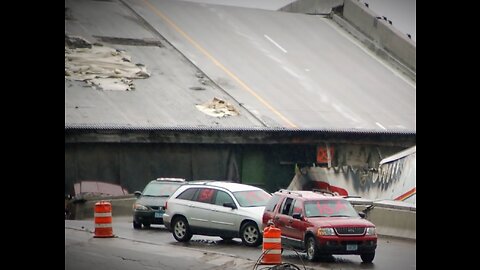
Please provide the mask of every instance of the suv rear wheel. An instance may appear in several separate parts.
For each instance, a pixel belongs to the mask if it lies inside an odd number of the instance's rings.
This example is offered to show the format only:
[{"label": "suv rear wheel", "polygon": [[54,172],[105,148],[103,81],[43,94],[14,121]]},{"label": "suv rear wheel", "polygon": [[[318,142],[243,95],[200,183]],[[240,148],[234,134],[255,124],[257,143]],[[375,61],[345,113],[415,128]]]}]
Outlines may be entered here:
[{"label": "suv rear wheel", "polygon": [[252,222],[246,222],[242,227],[240,231],[240,236],[244,245],[248,246],[255,247],[259,246],[262,242],[262,239],[258,228],[256,224]]},{"label": "suv rear wheel", "polygon": [[373,260],[375,256],[375,252],[371,253],[365,253],[360,255],[363,262],[366,263],[371,263]]},{"label": "suv rear wheel", "polygon": [[320,256],[316,242],[315,238],[312,236],[308,236],[306,242],[307,259],[310,261],[314,261],[318,260],[319,256]]},{"label": "suv rear wheel", "polygon": [[192,237],[192,234],[189,227],[188,223],[184,217],[176,217],[172,224],[173,231],[173,235],[176,240],[180,242],[185,242],[189,241]]}]

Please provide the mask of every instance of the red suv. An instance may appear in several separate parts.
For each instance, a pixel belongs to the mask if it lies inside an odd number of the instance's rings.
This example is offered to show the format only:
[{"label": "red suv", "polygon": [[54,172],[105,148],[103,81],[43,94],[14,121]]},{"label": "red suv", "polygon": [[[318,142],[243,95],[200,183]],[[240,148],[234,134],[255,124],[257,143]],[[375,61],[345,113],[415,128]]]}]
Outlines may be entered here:
[{"label": "red suv", "polygon": [[275,192],[265,208],[262,220],[264,229],[271,221],[277,228],[281,228],[282,246],[306,251],[309,261],[316,261],[321,255],[342,254],[349,254],[360,255],[363,262],[371,263],[375,256],[375,250],[377,246],[377,237],[374,224],[363,218],[363,213],[358,214],[349,201],[342,197],[319,191],[297,191],[281,190]]}]

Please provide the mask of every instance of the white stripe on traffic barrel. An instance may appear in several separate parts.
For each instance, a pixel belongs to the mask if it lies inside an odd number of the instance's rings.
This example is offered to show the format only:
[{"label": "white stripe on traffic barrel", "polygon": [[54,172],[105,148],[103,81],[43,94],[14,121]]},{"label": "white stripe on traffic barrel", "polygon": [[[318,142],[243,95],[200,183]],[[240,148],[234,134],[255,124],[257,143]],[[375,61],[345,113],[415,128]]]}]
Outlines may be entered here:
[{"label": "white stripe on traffic barrel", "polygon": [[108,217],[112,216],[112,213],[110,212],[107,212],[103,213],[94,213],[94,216],[97,217]]},{"label": "white stripe on traffic barrel", "polygon": [[263,238],[263,242],[270,243],[280,243],[281,241],[281,239],[279,238]]}]

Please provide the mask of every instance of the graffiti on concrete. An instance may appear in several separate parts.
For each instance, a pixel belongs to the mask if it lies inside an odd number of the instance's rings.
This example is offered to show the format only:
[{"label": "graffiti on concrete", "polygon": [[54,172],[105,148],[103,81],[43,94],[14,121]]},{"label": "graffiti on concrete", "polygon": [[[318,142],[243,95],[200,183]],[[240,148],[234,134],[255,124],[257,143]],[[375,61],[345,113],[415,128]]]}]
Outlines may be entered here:
[{"label": "graffiti on concrete", "polygon": [[[325,189],[343,195],[359,195],[366,198],[375,199],[399,199],[415,203],[415,193],[416,181],[416,150],[411,148],[408,153],[400,154],[389,159],[384,159],[378,162],[379,166],[371,167],[367,163],[352,165],[344,165],[316,167],[306,167],[299,169],[289,187],[293,189],[307,189],[316,188]],[[362,160],[368,160],[368,158]]]}]

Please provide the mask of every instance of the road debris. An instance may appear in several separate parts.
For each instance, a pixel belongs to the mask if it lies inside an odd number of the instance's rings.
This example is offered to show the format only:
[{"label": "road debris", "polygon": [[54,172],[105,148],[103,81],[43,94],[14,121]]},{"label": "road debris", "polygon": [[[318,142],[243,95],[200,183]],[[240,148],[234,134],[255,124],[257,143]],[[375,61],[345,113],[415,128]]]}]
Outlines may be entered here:
[{"label": "road debris", "polygon": [[224,100],[214,97],[213,100],[199,105],[196,105],[196,108],[201,111],[208,115],[219,118],[222,117],[231,116],[235,116],[240,114],[238,110],[231,104]]},{"label": "road debris", "polygon": [[150,77],[150,73],[148,72],[143,64],[136,64],[132,63],[131,58],[125,51],[112,48],[105,46],[100,46],[96,43],[92,44],[83,38],[65,35],[65,79],[79,81],[83,81],[89,85],[104,90],[108,90],[129,91],[135,89],[133,79],[142,79]]}]

